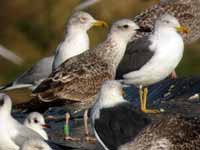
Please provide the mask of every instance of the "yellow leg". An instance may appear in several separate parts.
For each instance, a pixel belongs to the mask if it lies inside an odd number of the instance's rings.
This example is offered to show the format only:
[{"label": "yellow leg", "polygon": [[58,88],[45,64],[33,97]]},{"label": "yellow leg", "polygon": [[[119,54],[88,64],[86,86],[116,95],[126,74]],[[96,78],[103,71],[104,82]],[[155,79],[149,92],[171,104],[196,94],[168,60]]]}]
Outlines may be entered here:
[{"label": "yellow leg", "polygon": [[143,89],[141,85],[139,88],[139,92],[140,102],[140,107],[142,111],[144,107],[143,98]]},{"label": "yellow leg", "polygon": [[146,108],[147,102],[148,88],[145,87],[143,93],[143,98],[142,102],[143,100],[143,105],[141,110],[143,111],[141,112],[148,113],[158,113],[161,111],[154,109],[148,109]]}]

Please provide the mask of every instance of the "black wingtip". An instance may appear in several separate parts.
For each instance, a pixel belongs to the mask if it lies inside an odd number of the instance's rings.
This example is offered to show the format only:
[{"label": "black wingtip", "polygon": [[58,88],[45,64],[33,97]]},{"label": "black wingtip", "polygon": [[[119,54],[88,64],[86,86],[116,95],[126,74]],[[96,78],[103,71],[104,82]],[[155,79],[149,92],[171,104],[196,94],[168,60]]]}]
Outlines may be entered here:
[{"label": "black wingtip", "polygon": [[0,91],[2,91],[12,86],[13,84],[13,82],[7,84],[1,88],[0,87]]}]

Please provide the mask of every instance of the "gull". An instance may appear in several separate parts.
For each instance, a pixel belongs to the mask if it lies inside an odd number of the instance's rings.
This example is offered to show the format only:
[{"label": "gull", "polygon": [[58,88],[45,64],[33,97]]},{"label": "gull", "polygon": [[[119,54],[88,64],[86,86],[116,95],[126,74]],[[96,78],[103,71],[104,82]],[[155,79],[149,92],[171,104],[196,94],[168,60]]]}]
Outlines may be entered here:
[{"label": "gull", "polygon": [[[103,82],[109,79],[114,79],[117,67],[121,60],[124,54],[127,44],[131,38],[131,37],[135,35],[137,31],[140,31],[139,26],[132,21],[128,19],[123,19],[118,21],[113,24],[107,37],[105,41],[100,44],[95,48],[87,51],[66,61],[61,65],[45,80],[33,91],[33,94],[43,102],[51,102],[55,100],[59,101],[64,100],[68,104],[65,106],[70,108],[72,112],[77,112],[81,110],[87,109],[94,103],[95,97]],[[87,123],[87,110],[85,112],[84,118],[85,130],[87,136],[88,134]]]},{"label": "gull", "polygon": [[89,49],[89,37],[87,33],[87,32],[91,27],[98,26],[105,27],[108,25],[103,21],[97,20],[93,18],[90,14],[86,13],[87,12],[77,11],[79,12],[75,12],[69,19],[68,24],[67,22],[67,27],[64,39],[58,46],[56,50],[55,57],[53,64],[52,70],[54,70],[61,64],[66,60],[72,57],[80,54]]},{"label": "gull", "polygon": [[148,51],[152,53],[152,57],[143,65],[137,70],[130,71],[129,73],[123,75],[123,82],[127,84],[133,84],[139,87],[139,94],[140,98],[141,110],[144,112],[151,113],[155,113],[160,111],[155,110],[151,110],[146,108],[147,100],[148,88],[146,88],[146,86],[151,85],[160,81],[164,79],[169,76],[171,72],[175,69],[181,60],[183,56],[184,48],[184,43],[182,38],[179,32],[183,32],[186,33],[188,32],[187,28],[181,26],[176,18],[168,14],[165,14],[158,19],[155,24],[155,29],[153,33],[147,38],[144,44],[140,47],[141,51]]},{"label": "gull", "polygon": [[33,112],[29,114],[26,118],[24,122],[24,125],[29,128],[33,130],[39,134],[46,140],[48,140],[48,136],[45,130],[43,129],[46,128],[50,128],[50,126],[46,124],[44,119],[43,115],[37,112]]},{"label": "gull", "polygon": [[1,90],[11,90],[19,88],[28,88],[32,90],[34,90],[42,81],[48,77],[51,72],[63,62],[71,57],[72,57],[81,53],[88,49],[89,49],[89,38],[87,32],[91,27],[96,26],[107,26],[107,25],[104,21],[96,20],[89,14],[88,13],[79,11],[80,12],[75,12],[69,19],[68,23],[67,24],[65,37],[63,41],[61,42],[56,50],[55,57],[54,56],[46,57],[40,60],[34,65],[20,76],[16,78],[16,80],[8,84],[3,87],[1,87]]},{"label": "gull", "polygon": [[20,123],[15,119],[11,116],[12,102],[9,96],[5,94],[1,93],[0,94],[0,131],[2,138],[0,138],[0,149],[6,150],[7,149],[17,150],[21,148],[25,142],[29,141],[30,140],[41,140],[48,143],[53,149],[60,150],[61,148],[62,147],[68,149],[73,149],[73,147],[69,147],[57,144],[51,141],[45,141],[45,139],[39,134],[33,130]]},{"label": "gull", "polygon": [[97,139],[99,143],[103,146],[105,150],[113,149],[118,150],[177,150],[200,149],[200,144],[199,146],[200,138],[200,126],[199,128],[200,118],[198,117],[187,117],[179,115],[165,115],[165,117],[154,121],[148,116],[144,113],[134,110],[132,104],[123,97],[123,86],[117,81],[111,80],[113,81],[106,81],[101,88],[97,98],[96,102],[91,111],[92,128]]},{"label": "gull", "polygon": [[19,149],[19,147],[23,145],[24,142],[30,139],[34,138],[43,140],[43,138],[38,134],[34,131],[26,127],[20,123],[11,116],[12,102],[9,96],[2,93],[0,93],[0,132],[2,137],[0,140],[0,149]]},{"label": "gull", "polygon": [[[198,0],[161,0],[160,2],[141,12],[135,17],[133,19],[139,26],[147,28],[148,27],[150,31],[154,32],[154,27],[156,19],[163,15],[167,13],[176,17],[180,24],[188,28],[189,32],[188,34],[182,34],[185,44],[190,44],[196,42],[200,37],[200,1]],[[151,32],[147,33],[148,32],[144,33],[140,32],[141,33],[137,33],[137,35],[132,38],[132,42],[129,43],[124,57],[119,66],[117,73],[117,78],[122,78],[123,74],[127,73],[133,70],[138,70],[138,67],[139,69],[141,65],[143,65],[152,57],[152,53],[147,51],[142,51],[140,50],[140,46],[142,46],[146,38],[146,36],[150,36]],[[176,78],[176,76],[175,72],[172,72],[172,78]]]}]

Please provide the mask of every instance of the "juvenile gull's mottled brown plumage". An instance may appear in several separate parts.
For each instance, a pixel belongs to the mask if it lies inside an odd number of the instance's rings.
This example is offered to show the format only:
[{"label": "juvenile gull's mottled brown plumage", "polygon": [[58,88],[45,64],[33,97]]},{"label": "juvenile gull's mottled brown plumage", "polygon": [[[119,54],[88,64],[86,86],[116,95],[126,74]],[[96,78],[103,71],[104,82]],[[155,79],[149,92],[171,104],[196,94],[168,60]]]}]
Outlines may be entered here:
[{"label": "juvenile gull's mottled brown plumage", "polygon": [[75,103],[76,101],[78,106],[82,107],[81,103],[82,104],[87,103],[87,107],[81,108],[84,109],[91,106],[88,103],[93,101],[96,94],[104,81],[110,79],[114,79],[116,73],[116,69],[123,56],[128,42],[131,38],[136,32],[139,28],[132,20],[125,19],[115,23],[112,27],[110,32],[107,38],[104,42],[100,44],[94,49],[89,50],[79,55],[69,59],[66,61],[54,71],[52,73],[48,78],[39,85],[33,93],[37,96],[43,101],[50,102],[53,100],[63,99],[70,103]]},{"label": "juvenile gull's mottled brown plumage", "polygon": [[[190,32],[184,38],[186,43],[190,43],[195,41],[195,40],[199,39],[200,35],[200,1],[198,0],[166,0],[164,1],[159,3],[155,5],[154,5],[148,9],[147,9],[138,15],[133,19],[138,25],[151,28],[152,30],[154,26],[154,24],[157,18],[166,13],[172,15],[178,19],[181,25],[187,26]],[[143,34],[140,33],[135,36],[136,37],[143,37]]]},{"label": "juvenile gull's mottled brown plumage", "polygon": [[[200,0],[164,0],[159,3],[154,5],[148,9],[145,10],[138,15],[133,19],[138,25],[144,27],[149,27],[153,32],[153,29],[156,19],[160,17],[162,15],[167,13],[168,14],[175,16],[179,21],[181,25],[185,26],[189,29],[189,33],[186,35],[184,35],[184,40],[186,44],[188,44],[194,42],[200,38]],[[152,57],[153,53],[149,51],[141,51],[141,46],[142,46],[149,43],[145,43],[146,39],[144,39],[152,33],[138,33],[133,38],[133,42],[128,43],[127,49],[125,55],[120,64],[117,71],[117,78],[122,78],[122,75],[131,71],[137,70],[142,66]]]},{"label": "juvenile gull's mottled brown plumage", "polygon": [[51,74],[49,78],[42,83],[34,92],[39,92],[40,96],[44,99],[49,99],[51,102],[51,99],[66,99],[73,102],[74,101],[85,101],[92,96],[96,94],[98,89],[97,87],[100,87],[102,81],[109,79],[114,77],[114,71],[111,67],[92,51],[86,51],[88,52],[82,54],[67,61],[58,68],[55,72]]},{"label": "juvenile gull's mottled brown plumage", "polygon": [[177,115],[173,115],[175,116],[168,116],[155,123],[153,123],[145,128],[133,141],[124,145],[119,148],[121,150],[148,150],[152,149],[161,150],[165,149],[174,150],[189,150],[200,149],[200,129],[199,125],[200,121],[200,118],[196,117],[188,117]]},{"label": "juvenile gull's mottled brown plumage", "polygon": [[[95,102],[94,98],[104,81],[111,79],[114,79],[116,72],[117,67],[121,60],[125,52],[128,41],[130,41],[131,37],[135,35],[136,31],[140,28],[132,21],[127,19],[123,19],[114,23],[110,31],[106,40],[101,44],[100,44],[94,49],[89,50],[81,54],[71,58],[66,61],[54,71],[53,71],[51,75],[38,86],[34,92],[38,98],[42,101],[50,102],[53,100],[58,100],[60,99],[72,104],[65,105],[70,112],[75,113],[83,109],[87,109]],[[84,114],[84,123],[86,139],[90,139],[89,134],[87,123],[87,110],[86,110]],[[67,135],[65,138],[67,140],[72,138]],[[66,123],[69,119],[69,114],[67,114]]]}]

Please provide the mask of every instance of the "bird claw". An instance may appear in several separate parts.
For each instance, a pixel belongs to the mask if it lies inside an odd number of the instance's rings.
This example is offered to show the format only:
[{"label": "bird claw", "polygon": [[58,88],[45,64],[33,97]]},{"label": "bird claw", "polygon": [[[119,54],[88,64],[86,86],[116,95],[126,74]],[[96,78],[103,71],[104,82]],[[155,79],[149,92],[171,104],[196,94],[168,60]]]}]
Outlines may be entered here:
[{"label": "bird claw", "polygon": [[160,113],[160,111],[155,109],[142,109],[142,112],[147,113],[155,113],[153,114],[157,113]]},{"label": "bird claw", "polygon": [[96,138],[92,137],[88,135],[85,136],[85,141],[89,143],[94,144],[96,143]]},{"label": "bird claw", "polygon": [[80,138],[73,137],[69,136],[64,137],[64,140],[67,141],[72,141],[76,142],[80,141]]}]

